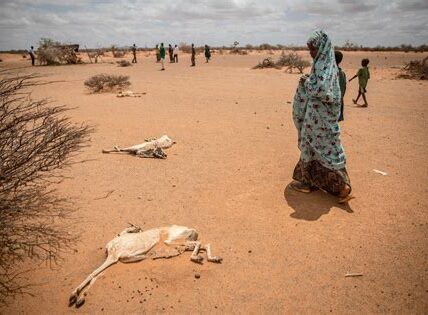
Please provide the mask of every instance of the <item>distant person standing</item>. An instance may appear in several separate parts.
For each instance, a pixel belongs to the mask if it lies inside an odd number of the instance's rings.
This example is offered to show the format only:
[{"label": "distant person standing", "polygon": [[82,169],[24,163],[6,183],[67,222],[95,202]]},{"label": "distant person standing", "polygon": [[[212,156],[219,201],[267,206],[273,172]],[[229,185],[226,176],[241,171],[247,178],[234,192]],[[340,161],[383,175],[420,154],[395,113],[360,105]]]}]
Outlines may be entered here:
[{"label": "distant person standing", "polygon": [[170,45],[169,43],[168,48],[169,62],[172,63],[174,62],[174,58],[173,54],[174,52],[174,48],[173,50],[171,43]]},{"label": "distant person standing", "polygon": [[160,52],[159,50],[160,55],[160,59],[162,67],[161,69],[162,71],[165,70],[164,65],[165,56],[166,52],[165,51],[164,45],[162,42],[160,45]]},{"label": "distant person standing", "polygon": [[335,59],[338,70],[339,84],[341,92],[341,108],[340,115],[338,121],[343,121],[344,119],[344,113],[343,115],[344,109],[344,97],[346,90],[347,81],[345,72],[339,66],[343,58],[343,54],[339,51],[335,51]]},{"label": "distant person standing", "polygon": [[32,66],[35,66],[35,53],[34,48],[32,45],[29,51],[29,54],[31,58]]},{"label": "distant person standing", "polygon": [[357,98],[353,101],[356,105],[358,101],[361,95],[365,103],[361,106],[363,107],[367,107],[368,105],[367,100],[365,94],[367,91],[366,89],[368,81],[370,78],[370,73],[368,68],[369,60],[369,59],[364,58],[361,63],[362,67],[362,68],[359,69],[356,75],[349,80],[349,82],[353,80],[354,78],[358,77],[359,85],[359,89]]},{"label": "distant person standing", "polygon": [[204,49],[206,61],[206,63],[208,63],[211,57],[211,53],[210,49],[208,45],[205,45],[205,49]]},{"label": "distant person standing", "polygon": [[156,44],[156,62],[159,63],[161,59],[160,56],[160,51],[159,46],[160,45]]},{"label": "distant person standing", "polygon": [[195,62],[196,51],[193,42],[191,45],[191,64],[192,62],[191,66],[194,67],[196,65]]},{"label": "distant person standing", "polygon": [[137,49],[135,42],[132,47],[131,47],[133,55],[132,63],[137,63],[136,55]]},{"label": "distant person standing", "polygon": [[179,49],[177,45],[175,45],[173,52],[173,54],[174,62],[178,63],[178,55]]}]

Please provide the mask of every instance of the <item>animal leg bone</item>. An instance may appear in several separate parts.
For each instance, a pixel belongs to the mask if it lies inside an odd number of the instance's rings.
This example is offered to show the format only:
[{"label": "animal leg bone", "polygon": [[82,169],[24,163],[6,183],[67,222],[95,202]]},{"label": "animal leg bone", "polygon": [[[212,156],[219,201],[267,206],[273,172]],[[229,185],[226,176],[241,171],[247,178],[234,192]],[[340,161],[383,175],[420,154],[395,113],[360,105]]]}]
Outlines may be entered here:
[{"label": "animal leg bone", "polygon": [[117,257],[108,256],[104,263],[95,270],[76,288],[72,293],[69,299],[69,306],[71,306],[76,303],[76,307],[77,307],[81,306],[84,302],[84,298],[80,297],[80,294],[83,289],[84,288],[98,275],[104,270],[118,261]]},{"label": "animal leg bone", "polygon": [[210,244],[206,244],[204,247],[203,245],[201,249],[205,250],[207,255],[207,261],[211,262],[220,263],[222,262],[223,258],[219,256],[212,256],[211,247],[211,245]]},{"label": "animal leg bone", "polygon": [[202,263],[203,259],[203,257],[199,255],[200,247],[201,247],[201,243],[199,241],[195,241],[194,244],[193,244],[189,246],[194,246],[193,249],[192,256],[191,254],[190,260],[197,263]]}]

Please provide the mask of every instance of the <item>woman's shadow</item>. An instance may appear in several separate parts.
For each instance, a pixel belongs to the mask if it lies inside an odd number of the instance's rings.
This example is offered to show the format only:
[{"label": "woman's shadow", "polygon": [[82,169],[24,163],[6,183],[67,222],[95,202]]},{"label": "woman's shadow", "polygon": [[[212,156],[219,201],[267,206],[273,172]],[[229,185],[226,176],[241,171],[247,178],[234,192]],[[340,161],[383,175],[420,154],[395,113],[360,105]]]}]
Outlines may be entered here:
[{"label": "woman's shadow", "polygon": [[337,197],[330,195],[329,194],[319,190],[308,193],[302,193],[294,190],[287,185],[284,191],[284,197],[288,204],[295,212],[291,213],[290,217],[297,219],[311,221],[316,221],[323,215],[328,214],[332,207],[337,207],[349,213],[354,213],[348,203],[342,204],[338,203]]}]

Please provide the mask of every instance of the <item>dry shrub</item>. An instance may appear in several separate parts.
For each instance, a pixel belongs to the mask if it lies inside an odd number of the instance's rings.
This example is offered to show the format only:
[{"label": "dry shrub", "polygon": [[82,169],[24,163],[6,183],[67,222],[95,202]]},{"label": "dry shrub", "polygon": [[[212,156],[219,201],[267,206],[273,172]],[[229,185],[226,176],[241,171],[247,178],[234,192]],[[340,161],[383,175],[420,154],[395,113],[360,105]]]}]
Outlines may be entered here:
[{"label": "dry shrub", "polygon": [[87,52],[90,61],[92,64],[92,59],[94,59],[94,62],[97,63],[99,58],[102,62],[102,56],[104,56],[104,51],[101,49],[99,49],[92,52]]},{"label": "dry shrub", "polygon": [[113,57],[116,58],[121,58],[125,56],[126,52],[124,51],[117,50],[117,48],[113,45],[111,48]]},{"label": "dry shrub", "polygon": [[252,69],[274,68],[277,69],[281,69],[286,66],[291,74],[294,67],[300,72],[298,73],[303,73],[304,69],[310,66],[310,62],[307,61],[301,58],[297,53],[293,52],[286,54],[283,51],[280,57],[275,63],[271,57],[266,58]]},{"label": "dry shrub", "polygon": [[229,53],[231,54],[244,55],[248,55],[248,52],[246,50],[237,48],[236,46],[235,48],[231,49]]},{"label": "dry shrub", "polygon": [[192,52],[192,48],[191,45],[188,44],[184,42],[181,42],[179,45],[179,49],[184,53],[190,53]]},{"label": "dry shrub", "polygon": [[113,91],[127,87],[130,85],[129,76],[119,75],[100,74],[93,76],[85,81],[84,84],[92,93],[97,93],[104,92]]},{"label": "dry shrub", "polygon": [[65,178],[59,170],[71,165],[76,153],[87,144],[92,129],[85,125],[77,125],[64,115],[69,110],[64,106],[50,105],[46,99],[38,100],[31,99],[29,88],[46,83],[36,81],[37,75],[20,76],[6,71],[0,71],[0,209],[0,303],[5,303],[7,299],[17,294],[30,293],[28,281],[24,281],[22,276],[25,272],[22,263],[30,259],[37,261],[45,260],[52,264],[60,261],[62,254],[72,248],[76,237],[71,234],[64,225],[65,221],[74,210],[69,201],[56,195],[54,185]]},{"label": "dry shrub", "polygon": [[402,73],[397,77],[402,78],[415,79],[424,80],[428,80],[428,56],[422,60],[417,60],[411,61],[404,66],[403,69],[406,73]]},{"label": "dry shrub", "polygon": [[49,65],[72,64],[76,64],[81,62],[80,58],[77,57],[76,53],[79,49],[79,45],[75,44],[71,45],[67,45],[54,41],[50,39],[42,38],[39,43],[39,47],[37,51],[37,57],[39,64],[44,65]]},{"label": "dry shrub", "polygon": [[[296,61],[292,67],[297,68],[295,69],[299,70],[299,73],[302,74],[304,70],[305,69],[311,66],[311,63],[309,61],[302,59],[300,59]],[[292,68],[289,69],[290,73],[292,72]]]},{"label": "dry shrub", "polygon": [[131,63],[129,61],[125,60],[121,60],[116,62],[118,65],[118,66],[122,67],[126,67],[131,66]]},{"label": "dry shrub", "polygon": [[268,57],[269,58],[265,58],[262,62],[258,62],[260,63],[252,68],[254,69],[259,69],[270,68],[281,69],[281,67],[276,64],[272,58]]}]

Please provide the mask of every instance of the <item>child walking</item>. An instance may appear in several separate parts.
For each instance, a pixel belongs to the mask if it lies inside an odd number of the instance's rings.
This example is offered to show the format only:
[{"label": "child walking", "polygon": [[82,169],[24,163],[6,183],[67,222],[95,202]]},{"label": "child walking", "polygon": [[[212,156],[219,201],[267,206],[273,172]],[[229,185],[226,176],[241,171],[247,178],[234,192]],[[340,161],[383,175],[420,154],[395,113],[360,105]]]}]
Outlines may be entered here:
[{"label": "child walking", "polygon": [[359,89],[357,98],[353,101],[356,105],[361,95],[365,103],[361,106],[363,107],[367,107],[368,105],[367,100],[365,94],[367,92],[366,89],[368,81],[370,78],[370,73],[368,68],[369,60],[369,59],[364,58],[361,63],[362,67],[362,68],[359,69],[356,75],[349,80],[349,82],[353,80],[354,78],[358,77],[359,83]]},{"label": "child walking", "polygon": [[339,51],[335,51],[335,58],[336,64],[338,68],[339,84],[341,92],[341,106],[340,115],[338,121],[343,121],[344,119],[344,113],[343,115],[344,109],[344,97],[346,90],[346,75],[344,71],[339,66],[343,58],[343,54]]}]

